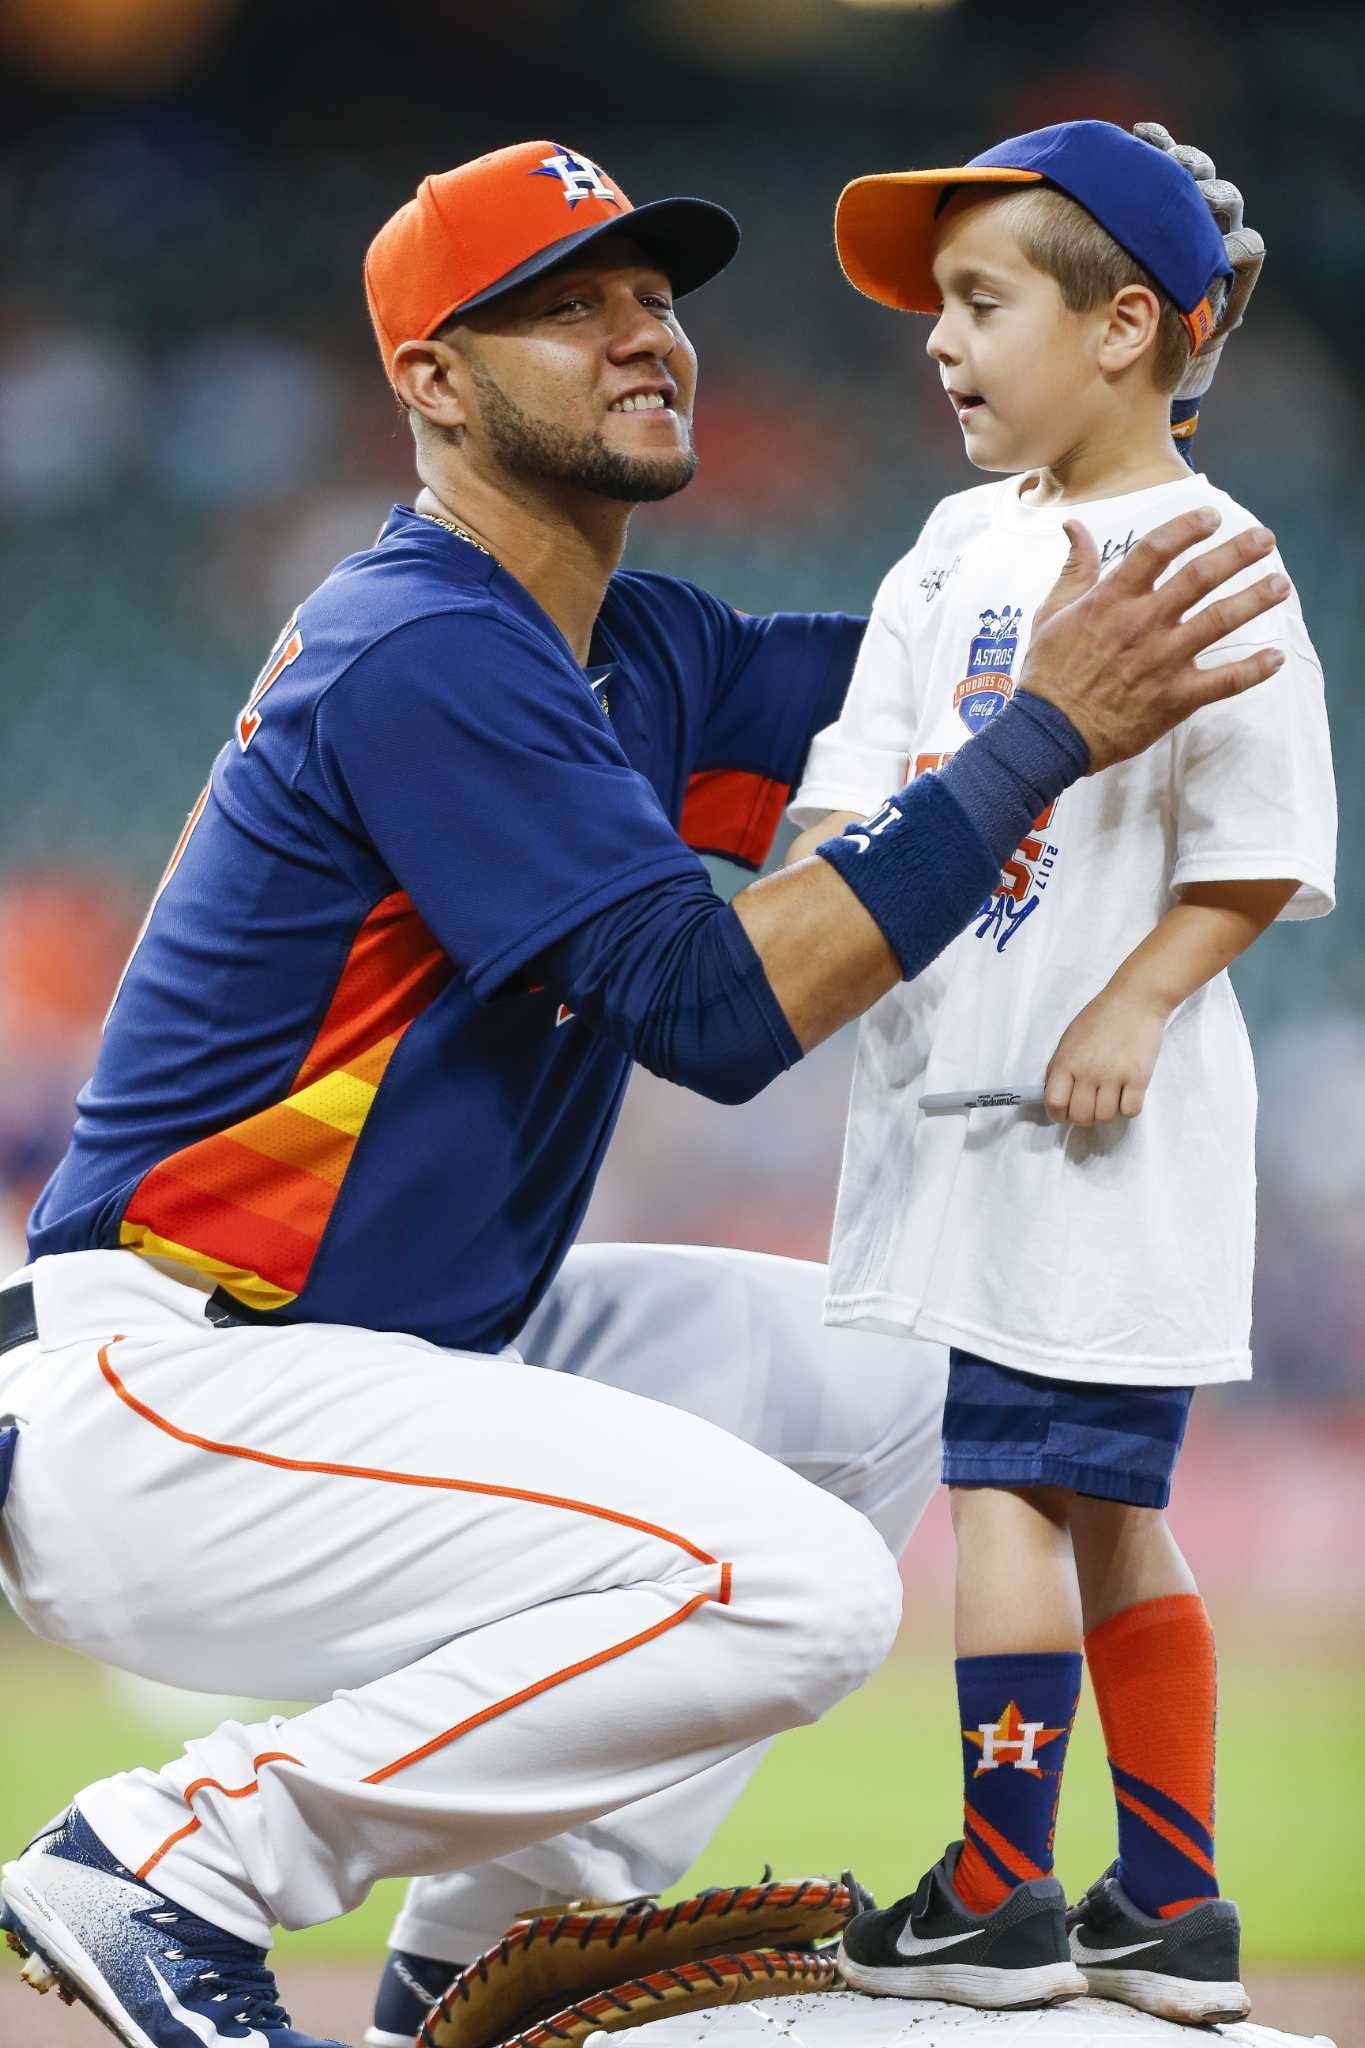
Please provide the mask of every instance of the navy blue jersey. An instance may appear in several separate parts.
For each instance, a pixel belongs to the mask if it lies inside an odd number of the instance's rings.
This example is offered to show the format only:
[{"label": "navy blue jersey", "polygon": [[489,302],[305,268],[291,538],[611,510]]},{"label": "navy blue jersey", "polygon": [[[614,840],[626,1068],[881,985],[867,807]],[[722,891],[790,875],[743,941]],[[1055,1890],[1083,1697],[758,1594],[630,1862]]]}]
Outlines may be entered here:
[{"label": "navy blue jersey", "polygon": [[689,583],[627,571],[610,579],[586,674],[547,615],[491,558],[410,511],[395,508],[374,547],[341,563],[283,630],[182,833],[111,1011],[95,1075],[80,1096],[73,1140],[30,1219],[31,1255],[117,1245],[196,1268],[250,1312],[413,1332],[444,1344],[492,1351],[516,1335],[574,1238],[619,1107],[631,1060],[537,985],[536,960],[567,933],[642,889],[696,894],[699,848],[760,864],[814,733],[838,714],[864,623],[838,615],[746,618]]}]

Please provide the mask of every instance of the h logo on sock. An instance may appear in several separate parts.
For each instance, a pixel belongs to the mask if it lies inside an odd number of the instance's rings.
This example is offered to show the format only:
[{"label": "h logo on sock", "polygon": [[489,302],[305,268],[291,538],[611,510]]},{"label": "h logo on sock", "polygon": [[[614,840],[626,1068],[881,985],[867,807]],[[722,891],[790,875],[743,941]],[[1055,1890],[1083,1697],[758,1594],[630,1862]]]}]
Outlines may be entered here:
[{"label": "h logo on sock", "polygon": [[973,1775],[998,1769],[1004,1762],[1038,1777],[1042,1775],[1034,1751],[1068,1732],[1063,1728],[1049,1728],[1042,1722],[1024,1721],[1016,1703],[1011,1700],[995,1723],[981,1723],[976,1730],[962,1729],[964,1739],[981,1750],[982,1758]]}]

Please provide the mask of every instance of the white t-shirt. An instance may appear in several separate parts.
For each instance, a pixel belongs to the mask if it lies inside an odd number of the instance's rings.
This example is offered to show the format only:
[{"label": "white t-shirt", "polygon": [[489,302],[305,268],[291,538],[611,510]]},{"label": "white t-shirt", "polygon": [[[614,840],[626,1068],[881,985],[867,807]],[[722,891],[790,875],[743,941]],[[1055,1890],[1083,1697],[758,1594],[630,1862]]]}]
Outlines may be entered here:
[{"label": "white t-shirt", "polygon": [[[1138,758],[1076,782],[1038,822],[979,915],[925,972],[886,996],[862,1018],[831,1255],[827,1321],[945,1341],[1006,1366],[1069,1380],[1176,1386],[1247,1377],[1253,1252],[1255,1079],[1245,1027],[1227,975],[1219,974],[1172,1015],[1141,1116],[1088,1127],[1054,1125],[1040,1108],[921,1114],[921,1093],[1039,1084],[1064,1029],[1172,905],[1183,883],[1296,877],[1286,919],[1323,916],[1334,903],[1335,800],[1321,671],[1294,595],[1200,659],[1204,665],[1271,643],[1288,657],[1276,677],[1236,699],[1205,708]],[[935,768],[1005,704],[1022,671],[1032,620],[1066,558],[1065,517],[1084,520],[1111,568],[1144,533],[1183,510],[1213,503],[1223,520],[1209,547],[1256,522],[1201,476],[1079,506],[1034,508],[1021,503],[1017,476],[952,496],[933,512],[916,546],[883,581],[840,720],[817,737],[790,815],[805,826],[838,809],[866,815],[915,774]],[[1281,565],[1277,557],[1245,573],[1248,582]]]}]

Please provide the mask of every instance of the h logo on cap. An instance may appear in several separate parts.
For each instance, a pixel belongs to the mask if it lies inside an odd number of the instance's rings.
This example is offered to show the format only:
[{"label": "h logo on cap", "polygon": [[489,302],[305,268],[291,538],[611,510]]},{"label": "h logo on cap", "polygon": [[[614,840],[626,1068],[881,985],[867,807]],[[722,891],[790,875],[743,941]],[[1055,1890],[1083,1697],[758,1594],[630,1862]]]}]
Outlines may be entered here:
[{"label": "h logo on cap", "polygon": [[619,205],[619,197],[605,181],[599,168],[588,159],[561,147],[556,154],[542,160],[542,166],[532,170],[531,175],[560,179],[566,203],[572,209],[584,198],[595,198]]}]

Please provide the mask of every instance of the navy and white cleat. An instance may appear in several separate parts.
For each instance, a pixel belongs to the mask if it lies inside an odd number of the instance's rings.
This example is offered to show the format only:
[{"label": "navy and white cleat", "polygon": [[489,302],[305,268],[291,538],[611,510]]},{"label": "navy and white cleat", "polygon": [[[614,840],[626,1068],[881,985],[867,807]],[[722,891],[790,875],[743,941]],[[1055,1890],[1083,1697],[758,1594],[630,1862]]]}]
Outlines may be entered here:
[{"label": "navy and white cleat", "polygon": [[379,1985],[372,2024],[364,2036],[365,2048],[410,2048],[432,2009],[461,1973],[462,1966],[399,1951],[390,1951]]},{"label": "navy and white cleat", "polygon": [[187,1912],[118,1863],[74,1806],[33,1840],[0,1876],[0,1926],[10,1947],[25,1959],[22,1978],[40,1993],[55,1989],[66,2002],[82,2001],[126,2048],[306,2048],[343,2048],[343,2044],[294,2030],[266,1963],[266,1952]]}]

